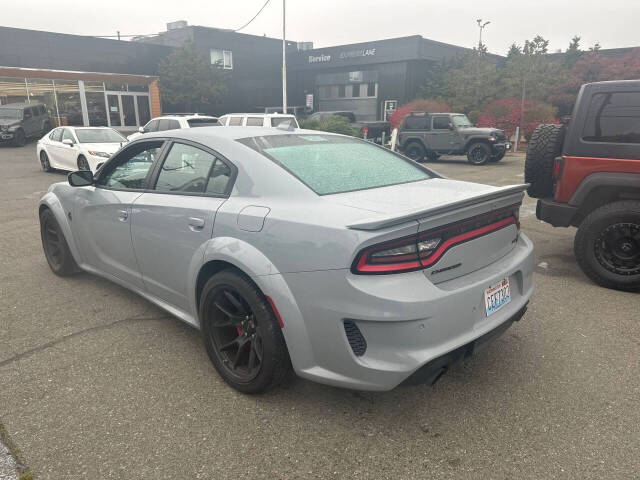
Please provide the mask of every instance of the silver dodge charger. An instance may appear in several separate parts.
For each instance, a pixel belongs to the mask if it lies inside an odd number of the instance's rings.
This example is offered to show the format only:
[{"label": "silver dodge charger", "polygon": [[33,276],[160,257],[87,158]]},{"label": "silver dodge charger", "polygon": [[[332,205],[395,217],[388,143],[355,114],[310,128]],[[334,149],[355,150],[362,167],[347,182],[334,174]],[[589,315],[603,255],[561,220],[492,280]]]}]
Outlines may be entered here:
[{"label": "silver dodge charger", "polygon": [[519,211],[526,185],[496,187],[448,179],[381,146],[351,137],[297,129],[214,127],[151,133],[123,147],[94,174],[89,171],[70,172],[67,182],[53,184],[40,202],[39,213],[44,254],[53,272],[63,276],[86,270],[128,288],[201,331],[206,351],[219,374],[231,386],[245,393],[260,393],[285,381],[291,373],[322,383],[361,390],[389,390],[404,382],[434,382],[456,361],[474,352],[522,317],[533,290],[532,277],[534,254],[532,243],[520,230]]}]

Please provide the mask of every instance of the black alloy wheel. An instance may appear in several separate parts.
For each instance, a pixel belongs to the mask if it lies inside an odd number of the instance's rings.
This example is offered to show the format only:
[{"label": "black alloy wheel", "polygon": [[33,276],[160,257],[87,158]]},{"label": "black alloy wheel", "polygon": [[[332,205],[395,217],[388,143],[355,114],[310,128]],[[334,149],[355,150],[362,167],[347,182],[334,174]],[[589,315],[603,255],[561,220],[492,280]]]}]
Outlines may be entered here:
[{"label": "black alloy wheel", "polygon": [[426,154],[424,147],[420,144],[416,142],[412,142],[405,148],[404,152],[405,156],[412,160],[416,162],[422,162]]},{"label": "black alloy wheel", "polygon": [[478,142],[471,145],[468,150],[467,154],[468,162],[471,164],[479,166],[485,164],[489,161],[490,157],[490,150],[488,144]]},{"label": "black alloy wheel", "polygon": [[49,159],[47,154],[43,149],[40,154],[40,159],[41,167],[43,171],[48,172],[52,171],[52,170]]},{"label": "black alloy wheel", "polygon": [[630,223],[617,223],[609,226],[603,230],[596,240],[594,246],[594,253],[599,263],[606,269],[618,275],[635,275],[640,274],[640,224]]},{"label": "black alloy wheel", "polygon": [[80,155],[77,160],[77,165],[79,170],[90,170],[90,167],[88,162],[86,158],[82,155]]},{"label": "black alloy wheel", "polygon": [[234,269],[228,269],[215,274],[205,283],[200,297],[199,314],[203,339],[209,357],[218,372],[226,382],[234,388],[244,393],[262,393],[284,382],[290,374],[291,364],[280,324],[271,305],[254,282],[241,272]]},{"label": "black alloy wheel", "polygon": [[46,259],[51,269],[56,275],[63,276],[73,275],[79,271],[76,263],[70,251],[63,233],[52,211],[48,209],[44,209],[40,215],[40,220],[41,238]]}]

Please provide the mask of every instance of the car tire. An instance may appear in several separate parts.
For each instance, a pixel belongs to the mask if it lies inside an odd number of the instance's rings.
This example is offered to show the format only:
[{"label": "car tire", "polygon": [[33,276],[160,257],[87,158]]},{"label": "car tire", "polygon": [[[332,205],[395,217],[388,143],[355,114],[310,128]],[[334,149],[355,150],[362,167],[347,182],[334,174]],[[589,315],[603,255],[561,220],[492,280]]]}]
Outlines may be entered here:
[{"label": "car tire", "polygon": [[404,150],[404,155],[410,159],[416,162],[421,162],[425,159],[426,151],[423,145],[415,141],[409,143]]},{"label": "car tire", "polygon": [[437,153],[430,151],[426,153],[426,157],[429,162],[434,162],[438,160],[440,156]]},{"label": "car tire", "polygon": [[240,392],[250,394],[263,393],[281,384],[290,376],[292,368],[288,352],[278,319],[265,296],[251,280],[240,272],[233,269],[228,269],[215,274],[206,283],[202,291],[199,306],[199,315],[203,339],[208,356],[216,369],[225,382]]},{"label": "car tire", "polygon": [[79,269],[71,253],[61,228],[51,209],[44,209],[40,215],[40,226],[42,243],[46,259],[53,273],[59,276],[69,276],[78,273]]},{"label": "car tire", "polygon": [[489,160],[492,163],[496,163],[503,159],[506,153],[506,151],[504,151],[502,152],[491,156]]},{"label": "car tire", "polygon": [[473,165],[479,166],[484,165],[489,162],[490,156],[490,148],[486,143],[482,142],[473,142],[467,150],[467,158],[469,163]]},{"label": "car tire", "polygon": [[597,284],[608,288],[627,291],[640,289],[640,201],[620,201],[607,204],[593,211],[581,222],[574,240],[574,252],[579,265],[584,273]]},{"label": "car tire", "polygon": [[14,136],[13,142],[13,146],[16,147],[23,147],[26,143],[26,136],[23,129],[19,129]]},{"label": "car tire", "polygon": [[40,151],[40,159],[41,167],[44,172],[50,172],[53,170],[50,164],[49,158],[45,150]]},{"label": "car tire", "polygon": [[536,128],[531,136],[527,149],[525,164],[525,182],[530,184],[527,191],[530,197],[537,198],[550,197],[553,193],[553,181],[552,172],[555,158],[561,154],[565,136],[565,126],[560,124],[543,124]]},{"label": "car tire", "polygon": [[90,170],[90,166],[85,156],[84,155],[80,155],[77,160],[77,164],[78,170]]}]

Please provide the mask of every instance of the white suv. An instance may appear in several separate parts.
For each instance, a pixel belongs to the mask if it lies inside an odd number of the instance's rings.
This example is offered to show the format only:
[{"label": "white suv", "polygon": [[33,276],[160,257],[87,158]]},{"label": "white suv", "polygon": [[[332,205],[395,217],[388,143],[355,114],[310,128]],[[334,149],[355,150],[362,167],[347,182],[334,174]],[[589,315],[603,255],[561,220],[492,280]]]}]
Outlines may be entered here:
[{"label": "white suv", "polygon": [[133,141],[145,133],[169,130],[210,126],[216,126],[221,125],[218,121],[218,117],[209,116],[198,114],[168,114],[168,115],[157,117],[148,122],[144,127],[140,127],[138,132],[132,134],[127,137],[128,141]]},{"label": "white suv", "polygon": [[251,126],[272,127],[276,127],[285,122],[292,122],[291,125],[294,128],[299,128],[295,115],[283,114],[245,113],[230,113],[219,118],[219,121],[222,126]]}]

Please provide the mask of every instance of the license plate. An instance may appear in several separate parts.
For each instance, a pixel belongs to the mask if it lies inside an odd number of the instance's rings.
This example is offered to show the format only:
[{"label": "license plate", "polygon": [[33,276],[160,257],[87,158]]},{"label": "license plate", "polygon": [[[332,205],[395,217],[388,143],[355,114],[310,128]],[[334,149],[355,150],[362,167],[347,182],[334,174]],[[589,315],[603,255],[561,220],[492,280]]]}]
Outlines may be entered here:
[{"label": "license plate", "polygon": [[485,306],[486,312],[486,316],[489,316],[496,312],[511,301],[510,292],[509,279],[506,278],[485,290],[484,295]]}]

